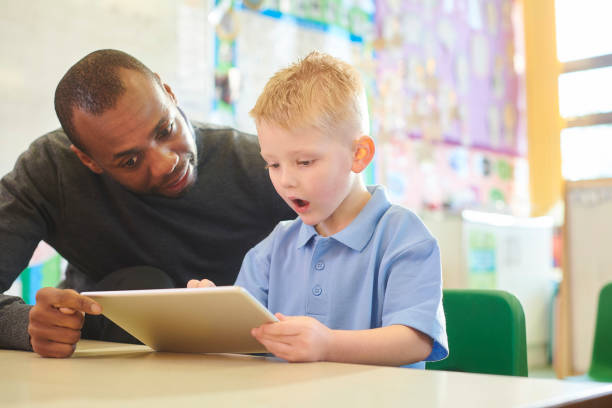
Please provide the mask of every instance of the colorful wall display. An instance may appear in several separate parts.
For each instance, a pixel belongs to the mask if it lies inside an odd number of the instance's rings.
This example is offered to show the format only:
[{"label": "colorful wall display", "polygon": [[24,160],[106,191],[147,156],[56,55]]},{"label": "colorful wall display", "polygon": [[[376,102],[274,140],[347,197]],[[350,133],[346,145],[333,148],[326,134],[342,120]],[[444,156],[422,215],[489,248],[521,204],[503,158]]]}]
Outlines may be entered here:
[{"label": "colorful wall display", "polygon": [[[377,180],[388,185],[393,199],[415,209],[459,211],[467,207],[513,213],[516,206],[518,188],[527,189],[526,181],[517,188],[517,167],[525,169],[525,135],[519,126],[520,80],[514,67],[513,0],[454,0],[434,1],[412,0],[378,0],[376,4],[376,64],[377,94],[373,106],[374,130],[380,151]],[[525,170],[518,175],[527,176]]]},{"label": "colorful wall display", "polygon": [[3,293],[9,295],[18,296],[22,298],[26,304],[34,305],[36,301],[36,292],[43,287],[54,287],[59,284],[64,277],[65,262],[53,248],[43,241],[41,241],[35,250],[27,268],[23,270],[19,277],[15,280],[10,288]]},{"label": "colorful wall display", "polygon": [[293,2],[279,1],[250,1],[226,0],[218,1],[211,15],[216,26],[215,65],[216,94],[213,104],[212,114],[215,119],[248,131],[256,131],[248,113],[267,80],[275,72],[314,50],[327,52],[353,64],[361,70],[368,83],[373,83],[374,71],[372,48],[368,47],[374,34],[374,0],[360,1],[297,1]]},{"label": "colorful wall display", "polygon": [[[374,94],[375,68],[372,44],[375,32],[373,0],[335,1],[331,0],[293,1],[232,1],[219,1],[212,13],[213,21],[217,22],[215,53],[216,68],[215,73],[216,93],[210,116],[212,122],[227,124],[252,133],[256,131],[253,121],[248,114],[268,79],[278,70],[294,62],[314,50],[326,52],[351,63],[359,69],[369,91],[369,95]],[[374,164],[365,171],[367,183],[374,183]]]},{"label": "colorful wall display", "polygon": [[514,45],[513,0],[361,0],[260,1],[220,0],[208,19],[216,24],[216,93],[210,119],[254,133],[255,128],[248,114],[264,84],[273,73],[314,49],[330,53],[355,65],[365,79],[369,96],[372,133],[377,145],[377,155],[368,175],[368,181],[386,184],[392,199],[413,209],[457,211],[467,208],[516,213],[517,201],[528,201],[525,133],[520,124],[521,80],[514,67],[515,49]]}]

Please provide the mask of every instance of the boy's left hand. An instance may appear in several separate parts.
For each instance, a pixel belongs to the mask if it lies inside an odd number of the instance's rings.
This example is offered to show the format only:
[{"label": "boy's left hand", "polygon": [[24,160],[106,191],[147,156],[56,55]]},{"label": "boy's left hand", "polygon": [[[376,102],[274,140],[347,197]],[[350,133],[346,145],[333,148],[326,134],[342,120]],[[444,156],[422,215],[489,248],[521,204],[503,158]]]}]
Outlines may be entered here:
[{"label": "boy's left hand", "polygon": [[313,318],[305,316],[286,316],[280,313],[275,313],[280,322],[265,324],[257,328],[252,329],[251,334],[261,343],[265,346],[267,350],[275,355],[288,361],[295,362],[320,361],[325,360],[331,343],[332,335],[332,330]]}]

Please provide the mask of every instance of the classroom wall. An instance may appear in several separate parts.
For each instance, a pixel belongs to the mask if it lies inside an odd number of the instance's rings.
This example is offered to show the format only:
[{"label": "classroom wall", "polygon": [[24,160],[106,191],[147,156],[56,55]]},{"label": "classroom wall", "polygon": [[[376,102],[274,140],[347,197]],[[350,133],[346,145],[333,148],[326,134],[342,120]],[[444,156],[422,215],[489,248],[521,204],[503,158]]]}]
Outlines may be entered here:
[{"label": "classroom wall", "polygon": [[35,138],[60,126],[53,109],[53,97],[56,84],[71,65],[90,52],[102,48],[117,48],[130,53],[141,60],[172,86],[182,106],[192,118],[204,119],[208,109],[208,102],[214,86],[209,64],[212,36],[206,22],[209,0],[113,0],[95,1],[73,0],[32,0],[24,1],[0,0],[0,172],[2,176],[12,168],[17,157]]}]

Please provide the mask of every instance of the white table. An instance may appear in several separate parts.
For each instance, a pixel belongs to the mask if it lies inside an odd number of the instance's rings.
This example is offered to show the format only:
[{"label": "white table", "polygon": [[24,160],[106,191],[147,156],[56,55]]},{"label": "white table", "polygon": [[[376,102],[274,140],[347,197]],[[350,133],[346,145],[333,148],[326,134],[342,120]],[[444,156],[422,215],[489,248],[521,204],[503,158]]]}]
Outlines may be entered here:
[{"label": "white table", "polygon": [[157,353],[144,346],[82,340],[72,358],[64,359],[47,359],[30,352],[0,350],[0,405],[8,407],[166,407],[173,408],[193,406],[204,407],[215,406],[310,407],[447,407],[534,407],[557,406],[589,401],[612,407],[612,384],[567,382],[556,380],[526,378],[330,363],[313,363],[291,364],[270,358],[235,355]]}]

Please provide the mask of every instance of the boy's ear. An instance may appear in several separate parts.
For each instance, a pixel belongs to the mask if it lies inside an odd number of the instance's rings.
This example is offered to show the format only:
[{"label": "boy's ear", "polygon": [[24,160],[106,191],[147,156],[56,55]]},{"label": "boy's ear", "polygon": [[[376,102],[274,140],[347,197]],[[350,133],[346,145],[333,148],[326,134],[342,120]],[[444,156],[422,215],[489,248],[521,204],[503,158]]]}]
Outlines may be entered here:
[{"label": "boy's ear", "polygon": [[364,135],[355,141],[354,144],[353,163],[351,169],[354,173],[359,173],[363,171],[368,165],[372,161],[375,151],[375,147],[373,139],[371,137]]},{"label": "boy's ear", "polygon": [[72,144],[70,147],[71,151],[76,154],[80,161],[93,172],[97,174],[103,173],[103,169],[99,167],[97,163],[87,154]]}]

